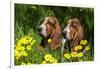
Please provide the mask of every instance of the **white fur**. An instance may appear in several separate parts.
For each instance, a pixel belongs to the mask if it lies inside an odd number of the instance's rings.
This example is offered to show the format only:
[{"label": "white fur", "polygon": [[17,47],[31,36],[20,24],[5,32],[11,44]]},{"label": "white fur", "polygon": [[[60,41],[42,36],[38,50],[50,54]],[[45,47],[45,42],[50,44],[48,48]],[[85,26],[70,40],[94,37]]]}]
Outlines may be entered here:
[{"label": "white fur", "polygon": [[44,23],[39,26],[42,28],[42,29],[40,33],[42,35],[45,37],[47,37],[47,29],[45,24]]},{"label": "white fur", "polygon": [[67,40],[63,38],[62,40],[62,44],[64,47],[64,45],[66,41]]},{"label": "white fur", "polygon": [[64,58],[63,57],[64,54],[63,54],[65,42],[66,42],[66,39],[63,38],[62,41],[61,52],[61,60],[62,58],[61,62],[63,62]]},{"label": "white fur", "polygon": [[64,30],[65,33],[66,31],[66,35],[67,39],[71,39],[70,33],[70,29],[68,24],[67,26]]}]

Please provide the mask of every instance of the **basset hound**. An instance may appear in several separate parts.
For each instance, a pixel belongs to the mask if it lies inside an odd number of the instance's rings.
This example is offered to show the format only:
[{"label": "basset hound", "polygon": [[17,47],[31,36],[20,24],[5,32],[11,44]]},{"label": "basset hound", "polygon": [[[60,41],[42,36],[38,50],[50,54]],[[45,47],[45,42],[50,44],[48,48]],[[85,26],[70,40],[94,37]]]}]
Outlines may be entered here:
[{"label": "basset hound", "polygon": [[65,40],[65,43],[67,39],[70,43],[70,47],[69,45],[71,51],[75,51],[75,45],[76,47],[79,43],[81,39],[82,41],[84,34],[83,33],[83,29],[81,25],[80,20],[77,18],[73,18],[69,20],[68,21],[66,28],[63,30],[62,34],[64,35],[64,39],[62,40]]},{"label": "basset hound", "polygon": [[[61,46],[62,36],[61,37],[62,32],[61,34],[61,28],[59,23],[56,17],[52,16],[49,16],[45,18],[43,22],[38,28],[39,33],[42,38],[42,40],[40,44],[41,49],[42,48],[45,48],[47,46],[51,49],[55,49]],[[50,43],[49,41],[48,43],[48,39],[51,39]]]}]

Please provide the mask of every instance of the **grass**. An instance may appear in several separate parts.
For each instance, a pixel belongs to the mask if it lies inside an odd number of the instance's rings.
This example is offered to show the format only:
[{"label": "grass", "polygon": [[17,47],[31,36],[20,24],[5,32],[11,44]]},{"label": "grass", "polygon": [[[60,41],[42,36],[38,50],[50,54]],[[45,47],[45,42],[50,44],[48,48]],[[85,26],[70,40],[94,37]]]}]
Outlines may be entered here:
[{"label": "grass", "polygon": [[[19,27],[19,31],[21,31],[14,35],[18,37],[15,38],[15,50],[16,52],[16,48],[18,43],[21,39],[21,38],[25,38],[26,36],[32,38],[32,41],[30,42],[31,44],[33,40],[37,41],[32,45],[31,46],[31,50],[27,50],[27,46],[29,46],[29,44],[24,44],[22,41],[22,44],[18,47],[23,46],[25,49],[24,48],[25,52],[29,55],[25,56],[22,54],[21,53],[22,57],[21,55],[20,57],[16,59],[17,55],[16,57],[15,55],[15,65],[22,65],[37,64],[42,64],[43,63],[44,65],[43,61],[46,63],[44,64],[50,63],[52,63],[47,61],[45,62],[45,58],[44,58],[46,54],[48,54],[53,55],[51,56],[57,60],[56,64],[57,63],[60,63],[73,62],[77,62],[88,61],[92,61],[93,59],[93,55],[91,55],[91,49],[93,48],[90,48],[90,50],[86,52],[83,56],[78,58],[76,57],[71,57],[71,52],[66,53],[64,54],[68,54],[70,55],[65,57],[63,56],[64,57],[64,61],[62,62],[60,61],[62,60],[61,57],[60,49],[58,50],[51,50],[47,47],[49,46],[46,46],[46,50],[47,51],[43,52],[38,51],[38,48],[41,41],[41,37],[39,36],[38,32],[31,30],[27,31],[27,34],[22,33],[24,32],[22,29],[22,27]],[[22,50],[19,50],[19,54],[21,51]],[[70,59],[67,58],[70,56]],[[16,53],[14,54],[16,55]]]},{"label": "grass", "polygon": [[[75,62],[92,61],[94,60],[94,40],[94,9],[92,8],[87,8],[65,7],[49,6],[35,5],[19,4],[15,4],[15,15],[14,32],[14,60],[15,65],[22,65],[39,64],[43,64],[60,63]],[[78,17],[80,19],[81,23],[84,28],[86,36],[86,38],[88,41],[87,45],[91,46],[89,51],[86,51],[86,53],[82,55],[80,53],[78,57],[74,57],[77,55],[72,55],[73,52],[68,52],[63,55],[64,60],[62,62],[60,48],[56,50],[50,50],[47,45],[46,48],[45,52],[40,52],[38,49],[39,46],[42,38],[40,36],[37,31],[37,28],[41,22],[46,16],[56,16],[58,19],[63,30],[65,28],[66,24],[65,24],[67,20],[68,20],[72,17]],[[68,44],[64,45],[67,47],[68,47]]]}]

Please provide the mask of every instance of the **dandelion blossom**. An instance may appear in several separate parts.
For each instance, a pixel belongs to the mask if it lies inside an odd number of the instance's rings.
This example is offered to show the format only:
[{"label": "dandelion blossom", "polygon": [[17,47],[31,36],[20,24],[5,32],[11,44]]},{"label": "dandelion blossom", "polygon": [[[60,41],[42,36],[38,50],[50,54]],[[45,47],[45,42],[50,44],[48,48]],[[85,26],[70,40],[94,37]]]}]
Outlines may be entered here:
[{"label": "dandelion blossom", "polygon": [[32,49],[31,46],[27,46],[27,50],[31,50]]},{"label": "dandelion blossom", "polygon": [[77,52],[71,52],[71,57],[77,57]]},{"label": "dandelion blossom", "polygon": [[46,61],[50,61],[52,59],[52,55],[50,54],[46,54],[44,57]]},{"label": "dandelion blossom", "polygon": [[85,45],[87,44],[87,40],[82,40],[81,39],[80,44]]},{"label": "dandelion blossom", "polygon": [[82,48],[82,46],[80,45],[78,45],[78,49],[81,50]]},{"label": "dandelion blossom", "polygon": [[71,55],[70,57],[70,54],[66,53],[65,55],[64,53],[64,57],[67,59],[70,59]]},{"label": "dandelion blossom", "polygon": [[90,50],[90,46],[86,46],[85,49],[86,51]]},{"label": "dandelion blossom", "polygon": [[79,62],[83,62],[83,60],[79,60]]},{"label": "dandelion blossom", "polygon": [[21,61],[21,65],[26,65],[26,63],[22,62]]},{"label": "dandelion blossom", "polygon": [[78,51],[78,46],[76,46],[75,49],[75,51]]},{"label": "dandelion blossom", "polygon": [[57,63],[57,59],[54,59],[53,63]]},{"label": "dandelion blossom", "polygon": [[48,39],[47,42],[50,43],[52,42],[52,39]]},{"label": "dandelion blossom", "polygon": [[81,52],[77,54],[77,58],[78,56],[79,58],[83,56],[83,53]]},{"label": "dandelion blossom", "polygon": [[42,61],[42,64],[46,64],[47,62],[46,61]]},{"label": "dandelion blossom", "polygon": [[35,45],[34,44],[36,41],[37,40],[33,40],[31,43],[31,45]]},{"label": "dandelion blossom", "polygon": [[31,65],[31,63],[29,62],[26,64]]},{"label": "dandelion blossom", "polygon": [[20,52],[22,56],[28,56],[28,53],[24,51],[22,51]]}]

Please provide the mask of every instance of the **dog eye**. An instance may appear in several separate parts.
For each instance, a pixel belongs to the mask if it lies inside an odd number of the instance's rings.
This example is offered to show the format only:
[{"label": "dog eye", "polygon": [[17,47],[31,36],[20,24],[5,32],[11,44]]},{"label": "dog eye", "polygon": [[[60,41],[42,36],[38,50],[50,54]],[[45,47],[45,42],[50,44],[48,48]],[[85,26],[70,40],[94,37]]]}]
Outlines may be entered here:
[{"label": "dog eye", "polygon": [[50,22],[46,22],[49,24],[50,24]]},{"label": "dog eye", "polygon": [[48,22],[49,25],[54,25],[50,22]]}]

